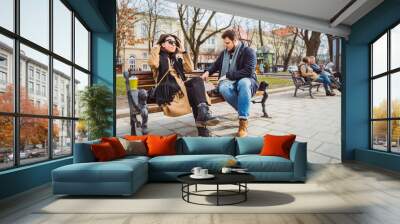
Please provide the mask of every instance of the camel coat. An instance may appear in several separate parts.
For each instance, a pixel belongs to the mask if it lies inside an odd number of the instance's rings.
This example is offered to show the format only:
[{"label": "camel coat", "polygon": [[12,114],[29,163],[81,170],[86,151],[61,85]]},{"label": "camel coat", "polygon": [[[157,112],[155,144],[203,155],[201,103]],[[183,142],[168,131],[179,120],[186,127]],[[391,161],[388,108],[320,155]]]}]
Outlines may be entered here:
[{"label": "camel coat", "polygon": [[[174,68],[173,68],[169,62],[170,73],[175,79],[177,83],[180,87],[184,96],[175,95],[174,100],[169,104],[161,105],[164,115],[171,117],[175,117],[185,115],[191,113],[192,109],[190,105],[186,88],[184,81],[180,78]],[[158,75],[158,70],[160,57],[159,52],[160,54],[160,45],[155,45],[157,46],[153,47],[150,54],[148,63],[152,70],[153,74],[153,79],[154,77],[155,81]],[[193,72],[193,62],[188,54],[177,54],[177,58],[178,57],[182,58],[184,71],[185,73],[189,73]],[[207,103],[211,106],[211,101],[207,93],[206,94]]]},{"label": "camel coat", "polygon": [[313,71],[313,69],[308,65],[303,62],[302,61],[299,65],[299,69],[301,76],[306,77],[310,77],[313,81],[319,78],[319,75]]}]

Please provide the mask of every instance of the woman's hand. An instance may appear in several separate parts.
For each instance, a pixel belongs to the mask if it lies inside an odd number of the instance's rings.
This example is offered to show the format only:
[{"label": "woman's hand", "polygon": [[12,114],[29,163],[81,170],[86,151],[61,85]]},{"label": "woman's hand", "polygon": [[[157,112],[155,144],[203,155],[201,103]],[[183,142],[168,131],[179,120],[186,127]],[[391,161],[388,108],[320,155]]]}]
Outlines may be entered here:
[{"label": "woman's hand", "polygon": [[207,80],[209,76],[209,72],[207,71],[203,73],[200,77],[201,78],[205,81],[207,81]]},{"label": "woman's hand", "polygon": [[184,53],[185,51],[184,47],[182,45],[181,47],[177,47],[178,53]]}]

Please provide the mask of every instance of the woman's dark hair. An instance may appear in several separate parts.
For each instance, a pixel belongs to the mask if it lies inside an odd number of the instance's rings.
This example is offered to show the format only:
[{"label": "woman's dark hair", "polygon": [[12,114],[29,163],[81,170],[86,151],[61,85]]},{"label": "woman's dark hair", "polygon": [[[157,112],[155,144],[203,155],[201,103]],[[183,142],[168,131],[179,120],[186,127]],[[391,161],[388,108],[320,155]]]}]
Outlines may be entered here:
[{"label": "woman's dark hair", "polygon": [[222,39],[228,38],[232,41],[237,40],[238,38],[238,36],[235,30],[228,30],[224,31],[222,35]]},{"label": "woman's dark hair", "polygon": [[175,35],[171,34],[161,34],[158,41],[157,40],[157,44],[161,45],[161,44],[165,42],[168,37],[172,37],[174,38],[176,42],[176,46],[180,48],[181,42],[179,38]]}]

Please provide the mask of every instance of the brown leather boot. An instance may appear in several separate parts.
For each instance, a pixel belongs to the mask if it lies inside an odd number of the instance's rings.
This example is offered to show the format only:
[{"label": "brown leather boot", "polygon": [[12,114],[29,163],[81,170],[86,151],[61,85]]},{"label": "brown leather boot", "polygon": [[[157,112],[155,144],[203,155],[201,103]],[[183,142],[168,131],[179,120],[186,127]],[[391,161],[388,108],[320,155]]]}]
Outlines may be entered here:
[{"label": "brown leather boot", "polygon": [[237,137],[246,137],[248,134],[247,130],[248,128],[248,120],[246,119],[240,119],[239,122],[239,129],[237,135]]}]

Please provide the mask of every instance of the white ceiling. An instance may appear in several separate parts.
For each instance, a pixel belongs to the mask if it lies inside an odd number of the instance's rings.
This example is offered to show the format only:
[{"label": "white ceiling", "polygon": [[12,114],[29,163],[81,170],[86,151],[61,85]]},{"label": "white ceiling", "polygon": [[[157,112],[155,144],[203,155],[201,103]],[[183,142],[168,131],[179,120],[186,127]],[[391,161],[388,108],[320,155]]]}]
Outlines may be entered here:
[{"label": "white ceiling", "polygon": [[350,26],[363,16],[382,2],[384,0],[357,0],[348,8],[341,15],[337,20],[332,23],[330,21],[338,12],[348,4],[352,0],[246,0],[168,0],[175,2],[225,13],[256,19],[260,19],[264,21],[285,25],[292,25],[297,27],[326,33],[338,36],[347,37],[350,33]]}]

